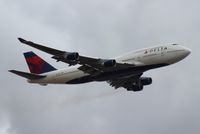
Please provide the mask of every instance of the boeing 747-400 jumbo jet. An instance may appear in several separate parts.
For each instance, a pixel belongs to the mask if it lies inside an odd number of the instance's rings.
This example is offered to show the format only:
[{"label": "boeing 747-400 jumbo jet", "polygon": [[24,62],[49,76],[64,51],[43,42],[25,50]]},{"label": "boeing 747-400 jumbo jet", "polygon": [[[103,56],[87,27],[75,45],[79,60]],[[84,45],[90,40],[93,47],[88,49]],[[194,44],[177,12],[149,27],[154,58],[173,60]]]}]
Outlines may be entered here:
[{"label": "boeing 747-400 jumbo jet", "polygon": [[169,65],[177,62],[183,59],[191,53],[190,49],[187,48],[178,44],[170,44],[151,47],[127,53],[118,57],[109,59],[93,58],[85,56],[81,56],[78,52],[69,52],[58,50],[51,48],[29,41],[27,41],[21,38],[18,38],[21,43],[25,44],[45,52],[52,55],[52,58],[58,61],[64,62],[72,66],[67,68],[58,70],[49,64],[41,58],[32,52],[28,52],[24,53],[24,55],[30,71],[30,73],[19,71],[13,70],[9,70],[9,71],[22,77],[26,78],[29,83],[37,83],[41,85],[54,84],[77,84],[90,82],[95,81],[107,81],[110,85],[116,89],[122,87],[130,91],[141,91],[143,88],[143,86],[149,85],[153,82],[151,77],[142,77],[143,73],[148,70],[157,68]]}]

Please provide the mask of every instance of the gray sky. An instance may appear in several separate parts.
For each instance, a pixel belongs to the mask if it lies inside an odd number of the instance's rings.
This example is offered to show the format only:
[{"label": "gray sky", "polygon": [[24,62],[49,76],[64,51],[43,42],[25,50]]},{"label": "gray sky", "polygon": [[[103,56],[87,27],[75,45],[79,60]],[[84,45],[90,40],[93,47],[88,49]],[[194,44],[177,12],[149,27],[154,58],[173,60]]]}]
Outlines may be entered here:
[{"label": "gray sky", "polygon": [[[3,134],[64,134],[68,133],[73,134],[86,134],[90,133],[103,134],[144,134],[148,133],[161,134],[175,134],[179,133],[186,134],[190,133],[195,134],[199,134],[200,130],[200,109],[199,104],[200,100],[199,81],[199,65],[200,23],[199,9],[200,2],[197,0],[153,0],[149,1],[139,0],[83,0],[85,1],[77,0],[17,0],[13,1],[9,0],[0,0],[0,16],[1,20],[0,25],[0,60],[2,63],[0,67],[1,80],[0,97],[0,133]],[[56,63],[49,55],[29,47],[22,45],[18,42],[17,37],[21,37],[59,49],[69,51],[77,51],[81,54],[91,56],[106,58],[113,57],[129,51],[158,44],[176,42],[192,49],[192,54],[184,60],[171,66],[149,71],[143,75],[152,77],[154,81],[152,85],[148,86],[141,92],[134,93],[126,91],[122,89],[116,91],[106,83],[92,83],[80,85],[49,85],[45,87],[37,85],[28,84],[24,79],[7,72],[10,69],[15,69],[29,71],[21,53],[28,51],[34,51],[57,68],[63,68],[68,66],[62,63]]]}]

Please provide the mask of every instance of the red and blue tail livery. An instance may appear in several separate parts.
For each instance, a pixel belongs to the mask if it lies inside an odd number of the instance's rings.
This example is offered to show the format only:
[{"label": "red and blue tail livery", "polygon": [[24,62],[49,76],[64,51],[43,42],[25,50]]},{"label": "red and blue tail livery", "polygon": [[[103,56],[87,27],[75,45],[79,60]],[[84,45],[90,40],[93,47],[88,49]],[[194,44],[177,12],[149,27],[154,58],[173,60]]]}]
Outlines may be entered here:
[{"label": "red and blue tail livery", "polygon": [[30,72],[36,74],[40,74],[56,70],[54,67],[45,61],[37,55],[31,51],[29,52],[24,53],[24,56],[28,65]]}]

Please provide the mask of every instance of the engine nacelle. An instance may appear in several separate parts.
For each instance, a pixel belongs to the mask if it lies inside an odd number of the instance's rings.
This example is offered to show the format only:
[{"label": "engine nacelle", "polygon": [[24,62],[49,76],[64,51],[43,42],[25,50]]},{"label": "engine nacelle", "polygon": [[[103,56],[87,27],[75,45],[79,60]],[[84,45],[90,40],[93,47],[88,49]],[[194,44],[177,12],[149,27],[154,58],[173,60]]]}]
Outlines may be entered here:
[{"label": "engine nacelle", "polygon": [[116,65],[116,61],[112,59],[113,60],[104,60],[102,61],[102,65],[105,67],[112,67]]},{"label": "engine nacelle", "polygon": [[79,59],[79,53],[75,52],[71,52],[73,53],[64,53],[63,56],[64,58],[70,61],[75,61]]},{"label": "engine nacelle", "polygon": [[141,77],[140,80],[142,85],[148,85],[152,84],[152,78],[150,77]]}]

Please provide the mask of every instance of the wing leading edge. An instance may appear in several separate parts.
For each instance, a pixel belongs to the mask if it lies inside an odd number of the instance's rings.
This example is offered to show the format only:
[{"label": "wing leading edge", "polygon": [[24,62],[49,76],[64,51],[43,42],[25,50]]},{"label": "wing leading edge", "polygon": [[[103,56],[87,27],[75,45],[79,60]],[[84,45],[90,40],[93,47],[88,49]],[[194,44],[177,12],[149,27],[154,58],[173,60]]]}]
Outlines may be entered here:
[{"label": "wing leading edge", "polygon": [[[40,50],[49,54],[53,55],[52,58],[58,60],[56,61],[61,61],[69,64],[70,65],[74,65],[78,64],[82,65],[82,66],[78,68],[80,70],[86,73],[90,73],[89,74],[105,72],[112,70],[124,69],[125,68],[133,67],[136,65],[124,63],[116,63],[114,66],[108,67],[103,66],[102,63],[104,63],[104,61],[115,61],[111,59],[106,60],[98,58],[93,58],[84,56],[80,56],[79,54],[75,52],[75,53],[68,52],[55,49],[38,44],[21,38],[18,38],[19,41],[24,44],[28,45],[32,47]],[[66,57],[69,56],[70,56],[75,59],[71,60],[70,60]],[[76,55],[73,55],[74,54]],[[79,57],[76,57],[77,56]]]}]

